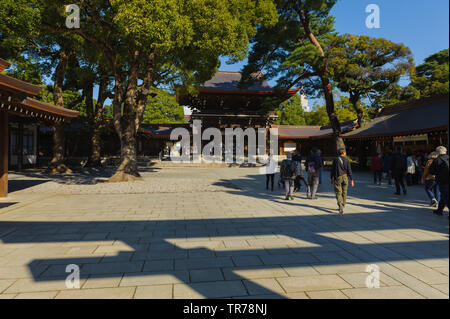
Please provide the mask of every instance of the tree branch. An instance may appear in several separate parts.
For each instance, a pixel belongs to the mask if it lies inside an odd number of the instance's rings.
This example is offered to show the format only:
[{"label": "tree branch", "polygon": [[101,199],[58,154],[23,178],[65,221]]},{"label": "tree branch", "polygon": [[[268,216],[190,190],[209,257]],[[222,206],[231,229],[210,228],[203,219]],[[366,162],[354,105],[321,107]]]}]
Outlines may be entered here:
[{"label": "tree branch", "polygon": [[115,56],[113,50],[107,45],[98,40],[97,37],[91,35],[85,32],[84,31],[83,29],[79,28],[80,29],[75,28],[69,29],[57,29],[47,24],[42,24],[43,29],[45,29],[51,32],[59,34],[65,34],[72,33],[80,35],[83,38],[87,41],[93,44],[101,51],[102,51],[111,63],[114,64]]},{"label": "tree branch", "polygon": [[292,88],[294,86],[299,82],[304,79],[310,78],[314,76],[318,76],[320,75],[316,72],[308,72],[306,73],[305,73],[300,76],[291,83],[290,84],[287,88],[286,90],[288,90]]}]

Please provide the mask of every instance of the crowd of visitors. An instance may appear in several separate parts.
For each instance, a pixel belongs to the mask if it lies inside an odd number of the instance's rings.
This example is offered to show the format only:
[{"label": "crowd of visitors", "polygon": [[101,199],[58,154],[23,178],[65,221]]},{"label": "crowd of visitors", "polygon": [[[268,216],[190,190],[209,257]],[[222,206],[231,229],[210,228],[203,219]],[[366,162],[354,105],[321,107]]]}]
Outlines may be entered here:
[{"label": "crowd of visitors", "polygon": [[[287,153],[287,158],[281,162],[280,173],[280,183],[284,183],[286,200],[294,200],[293,192],[300,191],[302,181],[306,185],[307,189],[306,193],[308,199],[314,200],[318,199],[317,192],[320,181],[324,163],[320,150],[313,148],[305,161],[304,166],[307,178],[305,181],[301,155],[296,150],[292,153]],[[347,157],[344,149],[339,149],[338,156],[333,161],[330,177],[330,182],[334,185],[339,213],[343,214],[346,202],[349,179],[353,188],[354,184],[350,162]],[[266,189],[268,189],[268,182],[271,177],[267,177]],[[270,156],[269,161],[270,164]]]},{"label": "crowd of visitors", "polygon": [[[395,195],[408,194],[407,186],[418,185],[424,185],[425,192],[430,200],[430,206],[435,208],[434,213],[441,216],[444,208],[448,207],[449,195],[449,159],[446,147],[441,146],[426,156],[423,152],[409,152],[405,154],[401,147],[396,147],[395,152],[379,153],[371,159],[371,168],[375,185],[381,185],[384,179],[391,186],[393,179],[395,184]],[[301,190],[302,182],[306,187],[306,198],[313,200],[318,199],[317,192],[324,166],[324,162],[319,149],[313,147],[302,166],[302,158],[299,152],[287,153],[287,158],[281,162],[279,185],[284,185],[286,200],[294,200],[293,194]],[[330,181],[334,187],[339,213],[342,214],[346,205],[347,191],[349,184],[354,187],[351,164],[344,149],[339,149],[337,155],[333,160],[330,175]],[[266,188],[269,189],[269,183],[273,192],[274,174],[273,168],[272,173],[267,175]],[[272,167],[276,165],[271,155],[269,161]]]},{"label": "crowd of visitors", "polygon": [[[397,147],[395,153],[386,152],[384,155],[380,153],[375,157],[372,158],[371,168],[374,178],[374,184],[381,185],[382,177],[382,171],[387,180],[390,185],[392,177],[395,181],[396,195],[407,194],[407,186],[419,185],[423,185],[426,193],[430,200],[430,206],[438,209],[434,212],[440,216],[448,198],[448,196],[442,200],[441,189],[442,187],[445,193],[448,186],[448,157],[446,148],[441,146],[426,156],[423,152],[409,152],[404,154],[401,147]],[[437,169],[436,165],[440,166]]]},{"label": "crowd of visitors", "polygon": [[430,200],[430,207],[438,208],[433,212],[438,215],[442,215],[442,211],[448,204],[448,166],[449,168],[447,150],[444,146],[439,146],[436,150],[427,155],[420,151],[403,153],[401,147],[397,147],[395,153],[386,152],[384,155],[380,153],[375,157],[372,158],[371,168],[374,178],[374,184],[381,185],[382,175],[381,171],[391,185],[391,178],[395,179],[396,195],[407,194],[407,186],[419,185],[423,185],[426,193]]},{"label": "crowd of visitors", "polygon": [[[379,153],[374,157],[372,158],[371,167],[374,177],[374,184],[381,185],[382,180],[385,178],[390,186],[392,183],[392,179],[395,178],[391,173],[402,171],[403,176],[403,169],[406,169],[406,173],[405,178],[407,187],[408,186],[423,184],[422,178],[428,158],[423,152],[419,151],[414,153],[409,151],[405,154],[402,153],[401,146],[393,153],[389,151],[383,153]],[[397,166],[396,167],[392,167],[393,160]],[[400,152],[401,156],[398,156]],[[399,193],[398,189],[397,193]]]}]

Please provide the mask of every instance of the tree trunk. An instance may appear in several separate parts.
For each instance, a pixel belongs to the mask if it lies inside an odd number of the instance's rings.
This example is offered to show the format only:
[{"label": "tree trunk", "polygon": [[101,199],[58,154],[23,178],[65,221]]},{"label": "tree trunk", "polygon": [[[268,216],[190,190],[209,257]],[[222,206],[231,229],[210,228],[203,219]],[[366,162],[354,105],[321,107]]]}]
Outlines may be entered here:
[{"label": "tree trunk", "polygon": [[88,161],[88,165],[93,167],[97,167],[101,165],[101,145],[102,147],[101,140],[102,110],[98,110],[100,111],[96,113],[93,123],[93,129],[91,139],[92,148],[90,157]]},{"label": "tree trunk", "polygon": [[356,111],[357,114],[358,124],[360,128],[363,124],[365,120],[364,112],[362,108],[356,104],[358,103],[357,102],[352,104],[355,111]]},{"label": "tree trunk", "polygon": [[350,99],[349,99],[351,103],[353,108],[357,114],[358,123],[359,127],[361,127],[365,120],[364,116],[364,112],[363,108],[358,105],[359,99],[358,95],[356,94],[350,93]]},{"label": "tree trunk", "polygon": [[[341,148],[346,148],[343,140],[341,137],[341,127],[335,111],[332,87],[328,77],[326,75],[328,70],[326,64],[319,68],[321,69],[315,70],[320,77],[325,98],[326,102],[326,106],[327,112],[333,132],[333,134],[335,141],[335,147],[336,151]],[[325,60],[325,54],[323,49],[321,45],[313,33],[311,29],[309,24],[310,20],[309,14],[301,9],[303,8],[297,8],[297,13],[298,13],[306,36],[313,45],[318,49],[323,60]]]},{"label": "tree trunk", "polygon": [[154,50],[147,56],[145,66],[145,74],[143,78],[142,86],[138,89],[138,80],[139,72],[142,67],[139,62],[141,54],[137,49],[133,54],[133,60],[128,71],[127,86],[124,92],[121,79],[121,73],[117,67],[114,72],[115,81],[113,106],[114,112],[114,126],[121,141],[121,163],[117,171],[108,181],[112,182],[131,181],[141,179],[137,166],[137,150],[136,135],[143,116],[152,82],[153,71],[154,71],[155,54]]},{"label": "tree trunk", "polygon": [[121,163],[115,174],[107,181],[111,182],[122,182],[140,180],[141,177],[138,171],[137,164],[137,154],[136,131],[134,117],[122,117],[121,122],[121,131],[119,135],[121,143]]},{"label": "tree trunk", "polygon": [[345,145],[343,140],[341,137],[341,128],[339,120],[335,111],[334,105],[334,101],[331,83],[330,83],[328,78],[324,77],[321,77],[322,84],[325,98],[326,102],[326,108],[327,112],[330,122],[330,124],[333,130],[333,135],[335,143],[335,149],[336,153],[339,149],[344,148],[345,150]]},{"label": "tree trunk", "polygon": [[[65,158],[64,154],[65,146],[64,126],[62,122],[60,123],[56,123],[53,127],[54,130],[53,135],[53,157],[49,165],[47,171],[53,174],[72,173],[72,172],[64,163]],[[59,62],[55,70],[54,81],[54,89],[53,96],[55,105],[59,106],[64,107],[63,92],[62,88],[69,56],[65,49],[61,49],[60,55]]]},{"label": "tree trunk", "polygon": [[91,124],[92,125],[91,146],[91,153],[87,165],[94,167],[101,166],[101,149],[102,145],[101,140],[101,133],[103,113],[103,106],[107,96],[107,87],[109,78],[105,73],[101,77],[97,102],[93,111],[94,112]]},{"label": "tree trunk", "polygon": [[117,171],[109,180],[109,182],[115,182],[132,181],[140,178],[137,168],[137,154],[136,135],[137,131],[136,124],[136,111],[135,113],[136,102],[139,67],[138,59],[140,54],[139,51],[135,50],[133,60],[128,73],[128,78],[123,107],[123,114],[120,114],[121,110],[114,109],[115,123],[115,127],[121,142],[121,163]]}]

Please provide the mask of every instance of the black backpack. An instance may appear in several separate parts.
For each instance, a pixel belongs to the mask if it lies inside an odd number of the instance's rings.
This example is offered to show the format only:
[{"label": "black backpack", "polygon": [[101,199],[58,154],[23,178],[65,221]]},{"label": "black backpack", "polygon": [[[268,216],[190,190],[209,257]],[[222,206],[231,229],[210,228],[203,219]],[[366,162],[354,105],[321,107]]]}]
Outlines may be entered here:
[{"label": "black backpack", "polygon": [[283,178],[292,179],[296,177],[296,164],[294,161],[290,160],[291,161],[286,161],[284,164],[283,172],[282,176]]},{"label": "black backpack", "polygon": [[402,155],[404,154],[396,153],[398,154],[394,154],[393,158],[394,162],[392,169],[398,171],[405,169],[406,169],[407,164],[406,163],[406,156]]},{"label": "black backpack", "polygon": [[449,158],[447,157],[441,157],[442,163],[439,168],[441,170],[441,174],[445,175],[449,175]]},{"label": "black backpack", "polygon": [[308,161],[307,171],[310,173],[316,173],[316,163],[314,161],[310,161],[309,163]]},{"label": "black backpack", "polygon": [[305,167],[308,172],[313,174],[317,172],[319,168],[318,162],[318,158],[314,156],[310,156],[307,160],[306,167]]}]

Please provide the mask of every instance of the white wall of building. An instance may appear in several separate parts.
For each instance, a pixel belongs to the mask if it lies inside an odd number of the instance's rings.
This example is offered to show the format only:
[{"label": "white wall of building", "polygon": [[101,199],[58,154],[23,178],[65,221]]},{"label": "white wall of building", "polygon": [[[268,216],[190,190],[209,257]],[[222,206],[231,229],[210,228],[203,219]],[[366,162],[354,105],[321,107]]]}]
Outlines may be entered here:
[{"label": "white wall of building", "polygon": [[302,107],[305,112],[309,112],[310,110],[307,96],[302,92],[301,94],[300,92],[301,103]]}]

